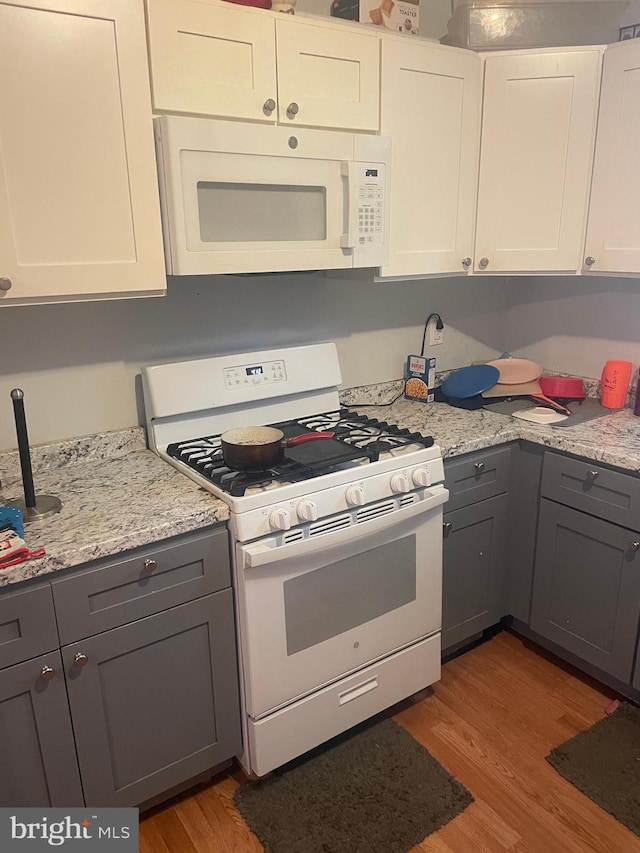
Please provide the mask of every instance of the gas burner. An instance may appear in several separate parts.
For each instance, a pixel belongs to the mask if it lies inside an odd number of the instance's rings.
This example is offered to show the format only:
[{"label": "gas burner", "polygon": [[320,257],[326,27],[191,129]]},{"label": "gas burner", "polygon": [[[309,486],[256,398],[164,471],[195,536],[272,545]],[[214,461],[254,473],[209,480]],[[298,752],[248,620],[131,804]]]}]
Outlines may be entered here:
[{"label": "gas burner", "polygon": [[432,446],[434,439],[343,409],[276,423],[270,425],[282,431],[287,438],[310,431],[322,432],[331,431],[335,433],[334,438],[321,442],[311,442],[286,449],[284,461],[266,471],[244,472],[231,469],[224,463],[220,434],[169,444],[167,454],[187,466],[233,497],[312,479],[344,468],[369,464],[387,456],[394,456]]}]

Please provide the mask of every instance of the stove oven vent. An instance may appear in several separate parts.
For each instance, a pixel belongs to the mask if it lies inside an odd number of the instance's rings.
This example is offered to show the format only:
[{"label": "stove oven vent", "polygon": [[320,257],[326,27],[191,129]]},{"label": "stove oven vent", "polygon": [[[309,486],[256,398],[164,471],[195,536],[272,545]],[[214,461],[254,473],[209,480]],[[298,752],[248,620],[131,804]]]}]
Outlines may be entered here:
[{"label": "stove oven vent", "polygon": [[309,535],[310,537],[336,531],[351,526],[351,517],[348,515],[331,518],[309,526]]},{"label": "stove oven vent", "polygon": [[300,529],[297,529],[284,533],[283,538],[283,544],[289,544],[293,542],[298,541],[304,538],[304,532]]}]

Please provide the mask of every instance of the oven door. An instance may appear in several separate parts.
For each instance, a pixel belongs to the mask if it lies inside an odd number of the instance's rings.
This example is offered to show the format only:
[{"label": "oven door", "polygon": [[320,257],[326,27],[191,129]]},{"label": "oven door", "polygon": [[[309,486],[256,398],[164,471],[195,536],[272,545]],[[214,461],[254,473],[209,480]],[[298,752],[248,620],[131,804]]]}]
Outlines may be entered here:
[{"label": "oven door", "polygon": [[415,502],[398,509],[395,501],[381,502],[378,518],[375,506],[364,507],[354,517],[347,514],[305,526],[304,540],[277,546],[277,536],[236,546],[236,584],[246,711],[254,720],[371,663],[440,631],[442,576],[442,506],[449,494],[440,486],[420,496],[414,493]]}]

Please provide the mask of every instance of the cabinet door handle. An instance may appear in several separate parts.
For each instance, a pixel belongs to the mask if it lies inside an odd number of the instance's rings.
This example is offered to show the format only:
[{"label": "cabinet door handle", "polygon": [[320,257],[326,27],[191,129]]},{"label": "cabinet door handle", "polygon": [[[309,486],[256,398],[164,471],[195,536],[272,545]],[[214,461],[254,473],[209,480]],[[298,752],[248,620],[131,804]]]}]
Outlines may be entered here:
[{"label": "cabinet door handle", "polygon": [[9,278],[5,277],[0,277],[0,291],[5,291],[5,292],[10,290],[12,286],[12,282]]},{"label": "cabinet door handle", "polygon": [[585,265],[590,267],[591,266],[595,264],[595,258],[591,256],[589,256],[585,258]]},{"label": "cabinet door handle", "polygon": [[452,523],[450,522],[444,522],[443,525],[443,534],[446,538],[452,530]]},{"label": "cabinet door handle", "polygon": [[53,679],[55,675],[55,669],[48,665],[42,667],[40,674],[40,678],[45,681],[49,681]]},{"label": "cabinet door handle", "polygon": [[597,470],[589,470],[587,473],[587,479],[592,481],[595,480],[599,473],[599,471]]},{"label": "cabinet door handle", "polygon": [[153,559],[146,559],[143,564],[143,568],[145,572],[151,573],[157,569],[157,561]]},{"label": "cabinet door handle", "polygon": [[629,543],[629,546],[630,550],[635,552],[639,550],[640,548],[640,541],[633,541]]},{"label": "cabinet door handle", "polygon": [[466,257],[462,259],[462,263],[463,267],[467,269],[471,266],[472,260],[470,257]]},{"label": "cabinet door handle", "polygon": [[483,462],[475,462],[474,467],[477,473],[479,473],[483,472],[485,467],[485,463]]},{"label": "cabinet door handle", "polygon": [[263,111],[265,115],[271,115],[276,107],[276,103],[274,99],[270,98],[265,101],[263,107]]},{"label": "cabinet door handle", "polygon": [[88,662],[88,656],[81,652],[77,652],[74,657],[74,664],[79,667],[84,667]]},{"label": "cabinet door handle", "polygon": [[287,117],[292,121],[299,112],[299,107],[297,103],[291,102],[287,108],[286,113]]},{"label": "cabinet door handle", "polygon": [[486,257],[482,257],[479,262],[479,266],[481,269],[485,269],[489,264],[489,259]]}]

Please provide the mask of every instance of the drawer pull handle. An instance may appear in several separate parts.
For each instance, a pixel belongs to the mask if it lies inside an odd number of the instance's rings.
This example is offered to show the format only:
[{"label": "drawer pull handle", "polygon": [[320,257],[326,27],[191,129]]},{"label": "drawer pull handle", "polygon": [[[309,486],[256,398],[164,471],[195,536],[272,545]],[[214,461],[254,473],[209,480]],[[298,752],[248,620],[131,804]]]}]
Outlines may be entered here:
[{"label": "drawer pull handle", "polygon": [[145,559],[143,566],[144,571],[151,573],[157,569],[157,561],[152,559]]},{"label": "drawer pull handle", "polygon": [[81,652],[77,652],[74,657],[74,664],[79,667],[84,667],[88,662],[88,656]]},{"label": "drawer pull handle", "polygon": [[55,675],[55,670],[50,666],[46,665],[42,667],[40,674],[40,678],[45,681],[49,681],[53,679]]},{"label": "drawer pull handle", "polygon": [[485,467],[485,463],[483,462],[476,462],[474,465],[475,470],[479,473],[483,471]]},{"label": "drawer pull handle", "polygon": [[378,687],[378,676],[376,675],[356,686],[343,692],[338,695],[338,705],[341,706],[362,696]]},{"label": "drawer pull handle", "polygon": [[633,541],[629,543],[629,549],[635,552],[639,550],[640,548],[640,541]]},{"label": "drawer pull handle", "polygon": [[594,481],[598,475],[599,472],[596,470],[591,470],[587,472],[587,479]]}]

